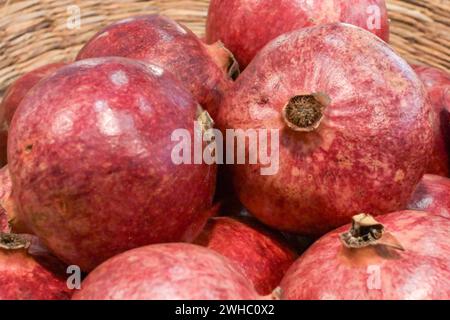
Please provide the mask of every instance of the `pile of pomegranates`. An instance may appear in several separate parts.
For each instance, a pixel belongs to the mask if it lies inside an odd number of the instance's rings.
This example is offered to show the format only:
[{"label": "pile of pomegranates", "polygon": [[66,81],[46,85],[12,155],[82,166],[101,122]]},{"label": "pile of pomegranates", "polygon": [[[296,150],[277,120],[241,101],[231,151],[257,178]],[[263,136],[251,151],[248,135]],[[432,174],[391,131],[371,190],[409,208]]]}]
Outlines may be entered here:
[{"label": "pile of pomegranates", "polygon": [[0,106],[0,299],[149,300],[392,299],[450,299],[450,283],[450,76],[443,71],[422,66],[411,66],[391,48],[385,0],[344,1],[268,0],[211,0],[204,42],[185,26],[162,15],[145,15],[118,21],[102,29],[85,44],[73,61],[49,64],[25,74],[9,87]]}]

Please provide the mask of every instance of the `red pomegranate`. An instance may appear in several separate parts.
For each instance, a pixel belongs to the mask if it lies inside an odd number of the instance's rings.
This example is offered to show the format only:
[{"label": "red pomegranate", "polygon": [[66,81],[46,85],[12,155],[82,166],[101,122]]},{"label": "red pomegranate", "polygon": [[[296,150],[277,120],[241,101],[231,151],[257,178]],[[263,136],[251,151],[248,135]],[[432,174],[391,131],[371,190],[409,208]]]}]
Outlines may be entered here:
[{"label": "red pomegranate", "polygon": [[450,75],[440,70],[434,68],[422,66],[412,66],[427,88],[435,116],[435,134],[434,149],[427,172],[433,174],[445,176],[449,176],[450,172],[450,160],[449,156],[450,152]]},{"label": "red pomegranate", "polygon": [[17,215],[17,211],[14,199],[12,193],[12,185],[11,176],[7,165],[0,169],[0,232],[4,232],[8,233],[11,232],[18,233],[33,234],[30,230],[23,222],[18,219]]},{"label": "red pomegranate", "polygon": [[6,153],[7,145],[8,128],[15,111],[21,101],[30,89],[42,79],[48,76],[66,64],[60,62],[48,64],[27,73],[18,78],[14,83],[10,85],[3,98],[0,104],[0,167],[7,163],[7,157]]},{"label": "red pomegranate", "polygon": [[233,73],[239,70],[231,53],[219,42],[212,45],[206,45],[186,27],[165,17],[157,15],[149,15],[128,19],[117,22],[100,31],[82,48],[78,55],[77,60],[96,57],[109,56],[118,56],[131,58],[155,64],[173,73],[192,93],[194,97],[214,118],[217,106],[224,92],[232,81],[227,75],[227,72]]},{"label": "red pomegranate", "polygon": [[203,164],[176,164],[172,158],[173,149],[178,143],[170,139],[175,129],[182,129],[194,136],[194,120],[206,118],[193,98],[170,74],[157,66],[123,58],[110,57],[83,60],[63,68],[34,87],[19,106],[11,125],[8,149],[9,165],[17,210],[17,220],[24,223],[60,258],[70,264],[76,264],[87,272],[110,257],[129,249],[152,243],[190,241],[197,236],[209,217],[215,185],[216,166]]},{"label": "red pomegranate", "polygon": [[448,242],[450,235],[450,220],[424,212],[410,211],[402,211],[379,217],[379,225],[366,215],[360,215],[355,219],[351,232],[343,234],[350,226],[345,226],[329,233],[315,243],[290,269],[281,283],[281,298],[290,300],[299,299],[345,299],[349,300],[362,299],[385,299],[389,300],[418,299],[450,299],[450,249]]},{"label": "red pomegranate", "polygon": [[[71,291],[68,287],[62,273],[54,271],[60,271],[61,264],[55,260],[48,257],[42,261],[43,256],[33,256],[27,251],[37,249],[33,248],[28,249],[29,246],[34,246],[38,245],[37,240],[31,237],[2,233],[0,233],[0,300],[58,300],[69,299],[71,295]],[[29,242],[33,239],[33,243]]]},{"label": "red pomegranate", "polygon": [[0,232],[8,232],[10,231],[9,226],[8,218],[6,212],[3,207],[0,207]]},{"label": "red pomegranate", "polygon": [[430,212],[450,219],[450,179],[439,176],[426,174],[417,186],[411,198],[407,208],[410,210],[416,210]]},{"label": "red pomegranate", "polygon": [[296,259],[296,254],[278,237],[273,233],[249,219],[242,219],[223,217],[211,218],[206,227],[195,242],[217,252],[226,257],[242,268],[245,275],[253,284],[258,293],[262,295],[269,295],[279,284],[283,276],[287,270]]},{"label": "red pomegranate", "polygon": [[[309,235],[319,235],[346,223],[351,216],[359,212],[386,213],[404,208],[414,188],[424,173],[431,150],[432,135],[430,109],[423,86],[409,65],[392,51],[389,46],[372,34],[360,28],[345,24],[331,24],[296,31],[281,36],[265,47],[242,74],[221,104],[217,121],[222,130],[233,129],[247,135],[246,152],[246,163],[232,166],[235,187],[242,203],[259,220],[277,229]],[[267,152],[262,148],[254,148],[256,139],[267,138]],[[268,165],[261,160],[261,154],[271,154],[272,160]],[[249,159],[257,157],[257,164],[250,163]],[[232,154],[232,146],[228,146],[227,152]]]},{"label": "red pomegranate", "polygon": [[0,169],[0,232],[6,232],[4,233],[10,232],[9,221],[7,206],[8,200],[11,194],[11,185],[12,185],[10,176],[7,165]]},{"label": "red pomegranate", "polygon": [[227,259],[211,250],[198,246],[190,244],[173,243],[147,246],[128,251],[105,262],[89,274],[82,284],[82,288],[74,294],[73,299],[78,300],[228,300],[255,299],[259,298],[250,281],[246,279],[239,268]]},{"label": "red pomegranate", "polygon": [[206,42],[211,43],[221,40],[234,54],[243,70],[260,50],[270,41],[287,32],[307,27],[329,23],[346,22],[369,30],[384,40],[389,41],[389,25],[385,0],[342,0],[320,1],[298,0],[230,0],[226,1],[212,0],[210,4],[206,29]]}]

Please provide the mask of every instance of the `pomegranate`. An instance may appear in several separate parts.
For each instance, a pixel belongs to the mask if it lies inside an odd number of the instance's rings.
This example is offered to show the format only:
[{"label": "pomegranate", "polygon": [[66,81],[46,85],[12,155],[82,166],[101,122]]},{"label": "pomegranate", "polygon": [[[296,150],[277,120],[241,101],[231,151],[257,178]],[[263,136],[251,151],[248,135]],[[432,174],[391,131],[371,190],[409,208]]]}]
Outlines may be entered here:
[{"label": "pomegranate", "polygon": [[81,290],[72,295],[74,300],[226,300],[255,299],[259,298],[251,283],[232,262],[211,250],[191,244],[173,243],[152,245],[131,250],[114,257],[102,264],[88,275],[82,284]]},{"label": "pomegranate", "polygon": [[427,88],[435,116],[435,133],[434,150],[427,172],[433,174],[445,176],[449,176],[450,172],[450,160],[449,156],[450,148],[450,75],[440,70],[434,68],[422,66],[412,66]]},{"label": "pomegranate", "polygon": [[[242,74],[221,104],[217,121],[221,129],[239,129],[247,136],[245,150],[249,159],[259,157],[256,164],[247,163],[231,166],[236,190],[243,205],[257,218],[266,224],[280,230],[308,235],[319,235],[346,223],[351,216],[359,212],[386,213],[404,208],[415,187],[424,173],[431,147],[432,135],[430,109],[423,86],[409,65],[392,51],[389,46],[372,34],[358,27],[339,23],[298,30],[281,36],[265,47]],[[255,155],[257,148],[250,148],[249,141],[268,137],[267,151],[278,159],[279,166],[268,167],[261,159],[261,150]],[[228,145],[227,152],[233,154],[233,145]],[[253,138],[249,133],[250,128],[256,133]]]},{"label": "pomegranate", "polygon": [[71,295],[71,291],[66,284],[66,280],[62,277],[62,273],[54,271],[60,271],[61,264],[55,260],[45,259],[45,264],[42,260],[42,250],[40,247],[41,256],[34,256],[27,251],[37,249],[32,247],[39,245],[36,238],[12,234],[0,233],[0,300],[56,300],[69,299]]},{"label": "pomegranate", "polygon": [[6,148],[7,150],[7,133],[9,125],[16,109],[21,101],[30,89],[42,79],[48,76],[64,65],[61,61],[56,63],[48,64],[27,73],[18,78],[14,83],[10,85],[3,98],[0,104],[0,166],[3,166],[7,161]]},{"label": "pomegranate", "polygon": [[[84,271],[88,271],[110,257],[129,249],[152,243],[190,241],[198,235],[209,217],[215,185],[216,166],[204,164],[176,164],[172,159],[172,151],[177,143],[170,139],[174,129],[183,129],[193,136],[195,119],[207,119],[191,95],[167,72],[157,66],[123,58],[110,57],[83,60],[64,67],[35,86],[21,103],[12,121],[8,146],[9,166],[12,180],[18,220],[26,225],[63,261],[80,266]],[[202,122],[205,129],[210,123]]]},{"label": "pomegranate", "polygon": [[342,0],[320,1],[298,0],[268,0],[264,1],[254,0],[230,0],[226,1],[212,0],[210,4],[206,29],[206,42],[211,43],[220,40],[233,52],[242,69],[246,67],[260,50],[269,42],[275,38],[287,32],[307,27],[324,24],[340,22],[345,22],[356,25],[369,30],[387,42],[389,38],[389,25],[385,0]]},{"label": "pomegranate", "polygon": [[231,81],[226,72],[237,72],[238,68],[231,53],[218,42],[210,46],[206,45],[194,34],[188,28],[165,17],[157,15],[147,15],[123,20],[109,26],[97,33],[81,50],[78,55],[77,60],[96,57],[109,56],[118,56],[131,58],[155,64],[173,73],[193,95],[202,106],[207,109],[214,119],[217,106],[221,98]]},{"label": "pomegranate", "polygon": [[258,293],[262,295],[268,295],[278,286],[284,274],[294,261],[296,257],[295,253],[284,244],[281,239],[271,232],[249,219],[242,219],[223,217],[211,218],[206,227],[195,243],[205,246],[215,251],[228,258],[240,266],[246,276],[253,284]]},{"label": "pomegranate", "polygon": [[11,192],[11,180],[7,165],[0,169],[0,231],[5,233],[10,231],[9,224],[9,220],[7,206],[8,199],[10,198]]},{"label": "pomegranate", "polygon": [[426,174],[417,186],[408,205],[408,209],[430,212],[450,219],[450,179],[439,176]]},{"label": "pomegranate", "polygon": [[450,236],[450,220],[423,212],[403,211],[393,213],[380,217],[378,223],[368,215],[359,215],[354,218],[354,223],[350,232],[344,233],[350,226],[345,226],[326,235],[315,243],[290,269],[281,283],[281,299],[344,299],[348,300],[363,299],[385,299],[389,300],[406,299],[450,299],[450,248],[447,241]]},{"label": "pomegranate", "polygon": [[0,207],[0,232],[8,232],[10,231],[9,226],[8,218],[6,212],[3,207]]}]

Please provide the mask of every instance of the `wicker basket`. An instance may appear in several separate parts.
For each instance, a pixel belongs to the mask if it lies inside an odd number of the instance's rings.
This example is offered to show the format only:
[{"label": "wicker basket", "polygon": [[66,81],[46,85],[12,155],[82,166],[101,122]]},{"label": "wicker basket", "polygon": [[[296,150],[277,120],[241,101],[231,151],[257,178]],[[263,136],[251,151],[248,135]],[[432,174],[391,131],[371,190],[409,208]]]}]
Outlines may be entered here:
[{"label": "wicker basket", "polygon": [[[50,62],[73,59],[80,48],[97,30],[113,21],[144,13],[161,13],[184,23],[200,36],[203,34],[209,0],[153,0],[148,1],[132,0],[15,0],[0,0],[0,97],[11,82],[25,72]],[[391,22],[391,43],[398,52],[412,63],[426,64],[450,71],[450,0],[388,0]],[[67,23],[76,8],[72,5],[79,6],[81,15],[80,28],[69,28]]]}]

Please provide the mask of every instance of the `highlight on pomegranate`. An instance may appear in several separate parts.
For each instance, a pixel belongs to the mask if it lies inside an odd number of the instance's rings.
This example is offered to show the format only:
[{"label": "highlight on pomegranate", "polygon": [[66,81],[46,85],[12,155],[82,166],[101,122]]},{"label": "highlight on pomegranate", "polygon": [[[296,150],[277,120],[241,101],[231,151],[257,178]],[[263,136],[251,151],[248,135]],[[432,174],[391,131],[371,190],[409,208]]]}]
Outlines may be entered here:
[{"label": "highlight on pomegranate", "polygon": [[82,300],[157,300],[149,306],[162,313],[161,319],[227,318],[286,319],[288,314],[309,307],[319,314],[328,309],[300,304],[299,300],[450,300],[450,4],[441,0],[157,0],[55,1],[0,0],[0,300],[57,300],[76,305]]}]

